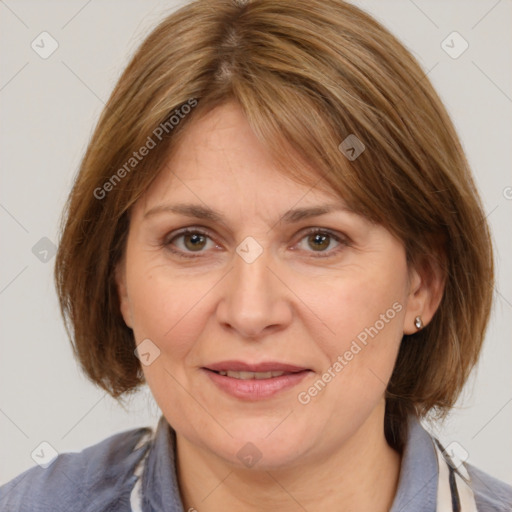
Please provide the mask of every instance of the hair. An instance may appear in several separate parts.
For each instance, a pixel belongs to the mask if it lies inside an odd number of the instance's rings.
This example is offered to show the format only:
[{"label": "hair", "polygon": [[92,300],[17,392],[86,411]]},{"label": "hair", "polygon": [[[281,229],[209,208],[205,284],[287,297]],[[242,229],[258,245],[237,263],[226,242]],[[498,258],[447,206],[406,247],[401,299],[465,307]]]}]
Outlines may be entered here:
[{"label": "hair", "polygon": [[[390,445],[402,450],[408,413],[423,417],[434,410],[442,417],[453,406],[479,356],[491,307],[494,278],[492,249],[489,231],[467,161],[452,122],[427,77],[410,53],[391,33],[359,8],[340,0],[258,0],[243,2],[224,0],[196,0],[168,16],[143,41],[120,78],[103,111],[88,146],[66,206],[54,272],[61,308],[74,351],[87,377],[118,400],[144,382],[132,332],[122,319],[114,272],[124,252],[131,206],[142,196],[165,165],[187,126],[201,115],[230,100],[238,101],[254,132],[272,153],[283,171],[295,179],[314,184],[323,179],[354,211],[385,227],[403,242],[409,264],[441,265],[445,281],[442,300],[431,322],[422,331],[403,337],[393,373],[386,391],[385,435]],[[366,146],[356,159],[348,158],[338,147],[351,134]],[[314,172],[298,171],[306,163]]]}]

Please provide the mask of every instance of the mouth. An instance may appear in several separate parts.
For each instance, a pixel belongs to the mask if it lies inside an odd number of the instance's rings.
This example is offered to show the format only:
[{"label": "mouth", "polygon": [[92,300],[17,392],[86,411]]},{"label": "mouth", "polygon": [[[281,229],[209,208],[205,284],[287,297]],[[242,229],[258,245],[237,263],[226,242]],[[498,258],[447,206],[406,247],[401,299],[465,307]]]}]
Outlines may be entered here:
[{"label": "mouth", "polygon": [[202,368],[213,383],[224,392],[239,399],[252,400],[259,400],[271,397],[296,385],[313,371],[304,367],[278,362],[268,362],[255,364],[238,361],[225,361],[218,363],[212,364]]},{"label": "mouth", "polygon": [[272,378],[279,377],[285,374],[285,372],[281,371],[256,372],[240,371],[219,371],[215,372],[222,376],[226,376],[232,378],[243,380],[260,380]]}]

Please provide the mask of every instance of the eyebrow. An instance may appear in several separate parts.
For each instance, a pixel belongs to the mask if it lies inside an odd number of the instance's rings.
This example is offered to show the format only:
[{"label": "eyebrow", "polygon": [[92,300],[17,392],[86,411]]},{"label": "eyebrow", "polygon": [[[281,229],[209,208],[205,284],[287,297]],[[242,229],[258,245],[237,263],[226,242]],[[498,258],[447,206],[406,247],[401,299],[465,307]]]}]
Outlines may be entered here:
[{"label": "eyebrow", "polygon": [[[144,219],[156,214],[165,213],[175,213],[194,218],[209,220],[213,222],[225,223],[225,220],[221,213],[217,212],[209,207],[201,205],[188,203],[179,203],[177,204],[170,204],[158,205],[150,209],[144,215]],[[296,223],[303,220],[333,212],[338,211],[353,213],[350,209],[341,204],[327,204],[306,208],[298,208],[288,210],[279,221],[288,224]]]}]

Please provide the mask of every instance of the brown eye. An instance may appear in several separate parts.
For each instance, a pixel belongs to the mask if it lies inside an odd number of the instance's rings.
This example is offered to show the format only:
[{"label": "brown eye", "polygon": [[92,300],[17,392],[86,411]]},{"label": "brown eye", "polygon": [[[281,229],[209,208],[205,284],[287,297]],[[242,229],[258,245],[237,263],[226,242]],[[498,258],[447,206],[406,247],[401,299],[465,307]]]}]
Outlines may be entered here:
[{"label": "brown eye", "polygon": [[342,234],[336,234],[324,229],[314,228],[307,231],[298,244],[299,248],[307,253],[311,256],[314,252],[313,257],[325,257],[334,256],[344,248],[350,245],[349,239]]},{"label": "brown eye", "polygon": [[193,251],[197,251],[203,249],[206,244],[206,237],[199,233],[193,233],[191,234],[187,233],[180,236],[184,237],[183,238],[185,247],[189,250]]},{"label": "brown eye", "polygon": [[316,251],[322,251],[329,247],[331,236],[328,234],[319,233],[315,233],[308,236],[308,243],[311,248]]},{"label": "brown eye", "polygon": [[208,248],[213,248],[215,244],[209,235],[206,233],[196,229],[185,229],[164,240],[164,246],[179,256],[188,257],[195,257],[194,253],[200,256],[207,252]]}]

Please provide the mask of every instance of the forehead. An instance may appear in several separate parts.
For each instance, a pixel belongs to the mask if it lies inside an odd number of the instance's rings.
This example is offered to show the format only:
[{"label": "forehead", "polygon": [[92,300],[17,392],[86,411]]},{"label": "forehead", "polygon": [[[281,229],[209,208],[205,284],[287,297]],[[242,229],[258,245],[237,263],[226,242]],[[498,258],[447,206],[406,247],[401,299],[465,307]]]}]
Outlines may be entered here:
[{"label": "forehead", "polygon": [[329,199],[331,203],[342,203],[341,199],[318,171],[305,164],[297,165],[299,158],[290,163],[299,179],[289,173],[290,169],[278,164],[265,145],[256,135],[249,124],[241,108],[236,102],[232,101],[217,107],[191,121],[168,157],[165,165],[157,178],[144,197],[145,210],[162,200],[186,196],[197,201],[221,203],[226,206],[243,198],[249,198],[261,204],[273,203],[279,205],[290,206],[290,202],[300,201],[301,205],[316,204],[321,200]]}]

